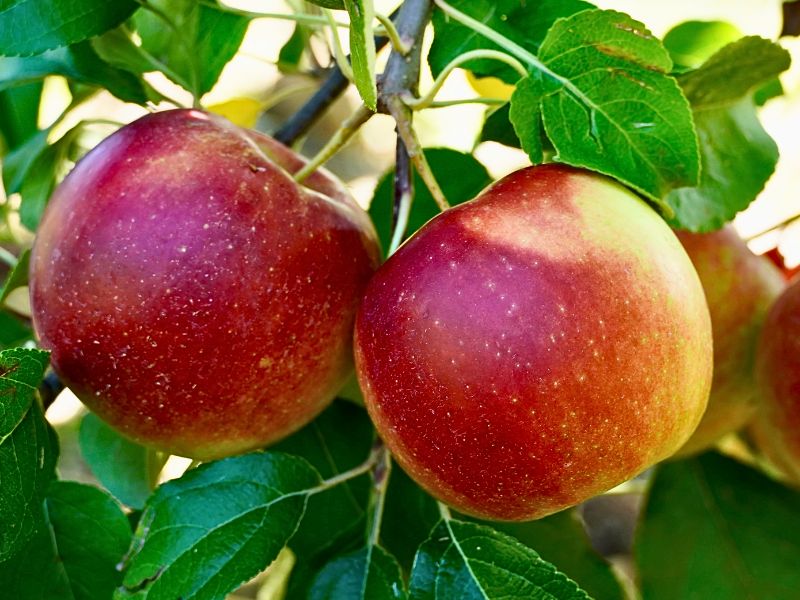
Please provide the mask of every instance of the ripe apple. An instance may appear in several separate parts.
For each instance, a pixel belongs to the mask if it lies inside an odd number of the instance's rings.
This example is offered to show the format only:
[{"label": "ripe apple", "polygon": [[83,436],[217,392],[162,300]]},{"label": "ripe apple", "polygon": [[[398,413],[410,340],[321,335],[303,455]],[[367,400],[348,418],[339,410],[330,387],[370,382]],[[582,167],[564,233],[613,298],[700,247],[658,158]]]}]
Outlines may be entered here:
[{"label": "ripe apple", "polygon": [[637,196],[602,176],[556,164],[522,169],[497,182],[472,201],[445,212],[430,221],[380,268],[369,284],[356,319],[356,370],[368,409],[379,432],[401,466],[431,494],[467,514],[496,520],[527,520],[551,514],[615,486],[676,451],[695,429],[705,408],[712,376],[712,346],[710,320],[700,281],[680,243],[665,223]]},{"label": "ripe apple", "polygon": [[35,328],[43,347],[52,350],[52,364],[68,386],[96,413],[127,437],[168,452],[203,459],[220,457],[267,445],[304,425],[327,405],[352,370],[352,329],[357,303],[380,258],[376,235],[366,214],[331,175],[320,170],[300,186],[288,175],[305,163],[294,153],[266,136],[240,129],[221,118],[195,110],[176,110],[149,115],[117,131],[84,157],[55,191],[40,227],[31,258],[31,298]]},{"label": "ripe apple", "polygon": [[758,403],[759,393],[756,386],[754,371],[755,350],[760,330],[768,309],[785,285],[782,275],[769,261],[752,253],[731,226],[712,233],[696,234],[685,232],[676,232],[691,259],[703,285],[711,317],[714,347],[714,373],[708,407],[696,431],[678,454],[685,455],[705,450],[724,435],[742,428],[752,419]]},{"label": "ripe apple", "polygon": [[785,257],[778,247],[773,247],[762,255],[778,268],[783,276],[787,281],[791,279],[800,272],[800,265],[796,265],[789,268],[786,263]]},{"label": "ripe apple", "polygon": [[762,329],[756,356],[756,378],[762,392],[760,409],[751,429],[756,446],[789,478],[800,484],[800,280],[796,279],[779,297],[769,311]]}]

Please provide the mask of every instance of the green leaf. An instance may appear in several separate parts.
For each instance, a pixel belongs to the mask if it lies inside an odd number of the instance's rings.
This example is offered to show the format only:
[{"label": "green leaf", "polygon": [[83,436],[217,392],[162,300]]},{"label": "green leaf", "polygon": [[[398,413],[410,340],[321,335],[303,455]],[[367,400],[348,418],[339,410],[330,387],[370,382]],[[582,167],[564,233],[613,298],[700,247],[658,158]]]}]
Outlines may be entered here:
[{"label": "green leaf", "polygon": [[23,199],[20,208],[20,219],[23,225],[31,231],[35,231],[67,157],[69,154],[74,140],[83,127],[82,122],[78,124],[53,143],[48,145],[47,140],[50,130],[42,130],[8,155],[4,164],[3,179],[9,193],[19,193]]},{"label": "green leaf", "polygon": [[[471,155],[447,148],[427,148],[424,152],[433,173],[452,206],[472,199],[492,181],[485,167]],[[378,233],[382,248],[387,249],[391,240],[394,169],[382,176],[371,201],[369,212]],[[440,212],[427,187],[417,173],[414,171],[414,199],[406,233],[407,238],[429,220]]]},{"label": "green leaf", "polygon": [[308,600],[403,600],[406,596],[403,581],[399,566],[391,555],[378,546],[369,546],[356,552],[340,558],[328,564],[318,575],[313,582]]},{"label": "green leaf", "polygon": [[[304,458],[325,478],[333,477],[357,466],[368,458],[373,440],[374,430],[365,410],[347,402],[336,401],[317,418],[298,432],[272,447],[271,450],[283,452]],[[340,544],[349,540],[363,541],[364,517],[370,483],[367,475],[343,483],[310,498],[305,515],[289,545],[300,560],[311,562],[316,570],[331,558]]]},{"label": "green leaf", "polygon": [[[309,498],[307,510],[289,545],[294,552],[297,561],[291,573],[290,584],[291,597],[306,599],[314,575],[328,562],[341,555],[357,548],[363,543],[366,523],[365,516],[370,484],[369,476],[365,475],[341,484]],[[369,455],[374,435],[372,424],[363,408],[338,399],[316,419],[295,434],[275,445],[272,449],[299,456],[309,461],[323,477],[329,478],[361,464]]]},{"label": "green leaf", "polygon": [[39,131],[20,146],[4,157],[2,165],[3,183],[7,194],[18,193],[28,172],[35,161],[48,147],[47,140],[50,129]]},{"label": "green leaf", "polygon": [[662,199],[671,189],[696,184],[699,174],[698,148],[689,106],[676,81],[668,75],[673,63],[660,42],[640,23],[621,13],[610,11],[588,10],[555,22],[541,46],[538,58],[549,72],[538,71],[520,83],[511,100],[511,119],[524,148],[536,163],[541,157],[542,141],[537,132],[535,107],[540,107],[546,134],[557,152],[555,160],[612,176],[666,207]]},{"label": "green leaf", "polygon": [[136,509],[141,509],[152,492],[159,472],[165,461],[166,457],[124,438],[93,414],[89,413],[83,418],[80,428],[79,439],[81,452],[86,462],[95,476],[106,489],[123,504]]},{"label": "green leaf", "polygon": [[0,350],[11,349],[21,346],[33,338],[33,333],[29,327],[14,315],[0,309]]},{"label": "green leaf", "polygon": [[754,105],[750,99],[745,99],[727,109],[698,111],[695,116],[695,122],[700,136],[703,171],[700,184],[696,187],[678,189],[668,195],[667,200],[677,216],[669,221],[675,227],[697,232],[717,229],[733,218],[739,211],[744,210],[762,189],[774,170],[778,157],[778,148],[774,141],[764,130],[758,119]]},{"label": "green leaf", "polygon": [[299,70],[299,66],[306,49],[310,35],[308,27],[298,24],[296,24],[293,33],[281,49],[278,57],[277,66],[282,73],[295,73]]},{"label": "green leaf", "polygon": [[138,525],[129,556],[126,561],[122,588],[118,589],[115,598],[159,599],[180,597],[186,600],[221,597],[261,571],[275,558],[295,531],[303,515],[309,490],[322,483],[316,471],[303,459],[273,452],[258,452],[205,464],[189,471],[182,478],[161,485],[148,501]]},{"label": "green leaf", "polygon": [[587,535],[575,510],[565,510],[540,520],[518,523],[485,523],[498,530],[514,537],[527,546],[536,550],[543,559],[555,565],[569,577],[575,581],[593,598],[605,600],[625,600],[625,595],[623,589],[613,573],[611,567],[591,546]]},{"label": "green leaf", "polygon": [[153,0],[147,4],[152,5],[159,13],[146,8],[136,12],[133,20],[142,43],[142,49],[162,64],[161,70],[168,77],[191,92],[197,99],[213,88],[226,64],[233,58],[241,44],[249,22],[249,18],[227,11],[222,7],[189,0]]},{"label": "green leaf", "polygon": [[[507,103],[497,108],[489,109],[480,136],[479,142],[492,141],[514,148],[521,148],[521,144],[510,120],[510,104]],[[531,115],[519,121],[526,123],[536,123],[536,111]],[[542,133],[540,128],[539,134],[541,138]]]},{"label": "green leaf", "polygon": [[132,38],[129,30],[125,26],[121,26],[91,40],[92,47],[101,58],[108,63],[118,68],[140,74],[160,70],[161,65],[136,44]]},{"label": "green leaf", "polygon": [[58,453],[58,444],[54,433],[45,420],[39,402],[35,400],[35,391],[42,379],[47,363],[47,353],[40,350],[12,349],[0,352],[0,405],[2,409],[2,440],[0,444],[0,562],[8,559],[22,550],[44,521],[43,502],[47,487],[53,477]]},{"label": "green leaf", "polygon": [[21,58],[0,58],[0,90],[21,84],[42,79],[49,75],[61,75],[73,81],[106,89],[121,100],[143,104],[149,99],[150,87],[141,78],[130,72],[110,65],[99,56],[89,41],[49,51],[38,55]]},{"label": "green leaf", "polygon": [[57,175],[64,159],[64,150],[71,140],[71,135],[48,146],[35,158],[20,187],[21,203],[19,211],[20,221],[30,231],[35,232],[37,228],[48,201],[55,187]]},{"label": "green leaf", "polygon": [[800,583],[800,494],[733,460],[714,453],[708,453],[696,458],[663,464],[657,471],[648,496],[635,547],[643,596],[649,600],[658,600],[723,598],[729,600],[761,598],[773,600],[796,599]]},{"label": "green leaf", "polygon": [[380,535],[380,543],[397,559],[405,573],[410,573],[417,549],[425,541],[440,518],[437,501],[421,488],[398,466],[392,469],[386,496]]},{"label": "green leaf", "polygon": [[105,493],[93,487],[73,482],[53,482],[49,488],[46,503],[61,563],[69,578],[74,597],[89,600],[110,596],[113,590],[121,581],[122,575],[117,566],[127,550],[132,536],[127,518],[115,501]]},{"label": "green leaf", "polygon": [[52,598],[82,600],[93,600],[110,597],[123,578],[116,566],[124,555],[131,541],[131,530],[125,515],[111,497],[98,489],[78,483],[54,481],[49,487],[45,505],[46,522],[21,553],[0,565],[0,580],[4,582],[3,593],[18,600]]},{"label": "green leaf", "polygon": [[99,0],[60,0],[56,2],[35,2],[28,0],[0,0],[0,55],[5,56],[31,55],[62,46],[70,45],[102,33],[120,24],[134,12],[138,5],[134,0],[117,0],[110,2]]},{"label": "green leaf", "polygon": [[766,39],[755,36],[749,36],[723,47],[698,69],[681,76],[679,80],[685,94],[695,111],[726,106],[739,100],[750,93],[754,88],[767,83],[789,68],[791,61],[789,53],[777,44]]},{"label": "green leaf", "polygon": [[38,131],[37,127],[39,108],[43,86],[42,82],[35,82],[0,91],[0,135],[5,142],[7,151],[17,147]]},{"label": "green leaf", "polygon": [[554,566],[540,558],[536,552],[509,536],[482,525],[452,520],[439,522],[432,532],[429,538],[419,549],[412,572],[410,597],[414,600],[442,600],[451,598],[488,599],[524,598],[534,600],[588,600],[589,596]]},{"label": "green leaf", "polygon": [[[536,54],[548,30],[556,20],[593,7],[591,3],[580,0],[540,0],[536,2],[527,2],[519,0],[456,0],[448,3],[453,7],[488,26],[532,53]],[[455,58],[469,51],[481,49],[503,50],[498,46],[472,30],[451,20],[443,13],[437,10],[433,14],[434,38],[428,58],[434,77],[438,76]],[[513,85],[519,78],[519,73],[504,64],[490,59],[480,59],[467,62],[464,67],[481,76],[495,76]]]},{"label": "green leaf", "polygon": [[742,37],[742,32],[735,26],[725,21],[687,21],[672,28],[664,37],[663,43],[676,66],[681,70],[697,68],[722,47]]},{"label": "green leaf", "polygon": [[514,135],[520,142],[521,147],[525,150],[533,164],[539,164],[543,162],[544,158],[543,144],[544,130],[541,105],[542,98],[541,89],[541,82],[531,78],[526,78],[519,82],[511,97],[508,116],[513,128]]},{"label": "green leaf", "polygon": [[775,78],[754,91],[753,96],[754,101],[757,106],[762,106],[771,99],[777,97],[784,95],[785,91],[779,78]]},{"label": "green leaf", "polygon": [[779,46],[763,38],[746,37],[725,47],[714,55],[699,69],[681,77],[680,82],[692,104],[700,144],[702,172],[698,186],[676,189],[665,198],[675,213],[672,226],[695,231],[708,231],[717,229],[747,207],[762,189],[774,170],[778,157],[778,147],[759,123],[752,95],[754,90],[772,81],[789,66],[789,54]]},{"label": "green leaf", "polygon": [[48,364],[48,353],[43,351],[17,348],[0,352],[0,410],[0,444],[4,443],[22,421],[35,398],[36,389],[43,378]]},{"label": "green leaf", "polygon": [[377,108],[377,92],[375,67],[376,49],[373,34],[373,24],[375,16],[373,0],[343,0],[350,17],[350,44],[351,60],[356,87],[365,105],[374,112]]},{"label": "green leaf", "polygon": [[46,516],[46,510],[41,510],[41,523],[26,544],[10,558],[0,563],[0,579],[3,583],[3,592],[17,600],[69,600],[73,597],[68,578],[59,561],[52,536],[52,530]]},{"label": "green leaf", "polygon": [[345,4],[344,0],[307,0],[311,3],[321,7],[336,10],[346,10]]},{"label": "green leaf", "polygon": [[30,250],[26,249],[19,257],[17,263],[13,269],[9,274],[0,292],[0,305],[14,289],[28,285],[28,274],[30,254]]}]

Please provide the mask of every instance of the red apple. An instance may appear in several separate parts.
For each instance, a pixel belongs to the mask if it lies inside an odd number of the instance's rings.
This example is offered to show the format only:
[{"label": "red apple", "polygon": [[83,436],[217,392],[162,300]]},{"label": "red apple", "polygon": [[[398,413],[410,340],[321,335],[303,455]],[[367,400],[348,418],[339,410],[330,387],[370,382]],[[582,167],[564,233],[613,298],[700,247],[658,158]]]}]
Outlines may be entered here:
[{"label": "red apple", "polygon": [[379,432],[401,466],[431,494],[467,514],[498,520],[525,520],[541,517],[575,504],[615,486],[676,451],[694,431],[705,408],[711,382],[712,352],[710,319],[699,279],[678,239],[652,209],[625,188],[601,176],[563,166],[549,165],[518,170],[487,189],[475,200],[447,211],[430,221],[380,268],[369,284],[356,321],[356,368],[367,406]]},{"label": "red apple", "polygon": [[117,131],[84,157],[56,190],[40,226],[31,261],[31,296],[34,324],[42,346],[52,351],[52,365],[71,389],[97,414],[129,438],[174,454],[210,459],[264,446],[303,426],[327,405],[352,369],[351,336],[357,302],[379,259],[376,237],[368,217],[332,176],[320,170],[301,187],[289,176],[305,162],[264,135],[243,131],[223,119],[191,109],[151,114]]},{"label": "red apple", "polygon": [[696,431],[678,454],[683,455],[699,452],[714,444],[720,437],[743,427],[753,418],[760,396],[755,383],[754,367],[755,353],[759,332],[769,307],[785,286],[782,274],[767,260],[752,253],[730,225],[718,231],[704,234],[676,232],[692,261],[703,285],[711,317],[714,347],[714,373],[708,407]]},{"label": "red apple", "polygon": [[756,377],[763,395],[759,412],[751,430],[755,442],[768,458],[791,479],[800,485],[800,280],[795,279],[771,307],[762,329],[756,358]]},{"label": "red apple", "polygon": [[789,267],[787,266],[785,258],[778,247],[773,247],[762,255],[778,268],[786,281],[790,280],[800,272],[800,265]]}]

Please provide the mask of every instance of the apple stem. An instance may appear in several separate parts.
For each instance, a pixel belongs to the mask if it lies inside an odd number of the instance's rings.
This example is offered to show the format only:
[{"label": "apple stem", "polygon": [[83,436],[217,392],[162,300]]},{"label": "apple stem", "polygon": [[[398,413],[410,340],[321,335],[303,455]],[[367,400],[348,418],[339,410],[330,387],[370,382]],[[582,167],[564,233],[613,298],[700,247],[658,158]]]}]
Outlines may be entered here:
[{"label": "apple stem", "polygon": [[328,9],[322,9],[329,22],[333,42],[332,43],[335,61],[339,69],[346,79],[352,83],[354,80],[354,74],[346,53],[344,52],[332,10]]},{"label": "apple stem", "polygon": [[408,55],[411,51],[414,44],[414,40],[401,36],[390,17],[379,13],[376,13],[375,17],[383,27],[386,35],[390,41],[394,51],[404,56]]},{"label": "apple stem", "polygon": [[486,59],[494,60],[505,63],[512,68],[523,78],[527,77],[528,73],[523,64],[515,58],[503,52],[487,49],[481,49],[467,52],[459,56],[446,65],[434,82],[430,89],[423,97],[415,98],[410,96],[405,99],[405,103],[413,110],[421,110],[430,107],[434,101],[436,96],[453,70],[459,67],[465,63],[473,60]]},{"label": "apple stem", "polygon": [[[446,210],[449,205],[428,164],[412,125],[413,114],[403,99],[417,95],[422,45],[421,40],[432,13],[433,0],[406,0],[400,7],[395,23],[400,36],[414,41],[408,54],[404,55],[396,51],[392,52],[379,82],[379,110],[390,114],[395,120],[398,137],[403,143],[411,161],[441,210]],[[397,215],[401,215],[403,197],[396,196]],[[396,234],[402,236],[403,232]]]},{"label": "apple stem", "polygon": [[390,111],[396,122],[398,134],[405,146],[410,159],[440,210],[444,211],[451,208],[434,175],[426,158],[421,145],[412,125],[412,113],[401,98],[397,96],[389,100],[388,105]]},{"label": "apple stem", "polygon": [[18,261],[17,257],[13,253],[9,251],[4,247],[0,246],[0,261],[4,263],[13,269],[17,265]]},{"label": "apple stem", "polygon": [[452,516],[449,507],[440,501],[437,501],[439,512],[441,517],[446,521],[452,520]]},{"label": "apple stem", "polygon": [[426,108],[429,109],[444,108],[454,106],[469,104],[482,104],[492,106],[501,106],[507,103],[508,100],[501,98],[492,98],[476,97],[474,98],[466,98],[431,102]]},{"label": "apple stem", "polygon": [[[217,10],[223,10],[227,13],[242,16],[251,19],[267,19],[286,20],[313,27],[315,26],[321,28],[332,23],[324,16],[300,12],[286,13],[264,12],[240,9],[235,8],[227,5],[222,6],[218,3],[207,0],[198,0],[198,4],[206,5]],[[349,23],[334,20],[332,25],[336,27],[345,29],[349,28]]]},{"label": "apple stem", "polygon": [[395,252],[402,242],[406,232],[414,193],[414,188],[410,160],[406,147],[402,140],[398,136],[396,147],[396,162],[394,182],[394,198],[392,232],[392,237],[386,254],[390,256]]},{"label": "apple stem", "polygon": [[296,182],[301,183],[310,175],[327,161],[346,145],[362,125],[368,121],[374,114],[366,106],[362,105],[350,116],[334,134],[320,151],[301,169],[295,173],[293,177]]},{"label": "apple stem", "polygon": [[384,460],[383,455],[386,451],[382,442],[379,438],[374,444],[367,459],[359,465],[349,470],[322,481],[319,485],[302,493],[312,495],[318,493],[324,492],[345,482],[358,477],[375,469],[380,460]]}]

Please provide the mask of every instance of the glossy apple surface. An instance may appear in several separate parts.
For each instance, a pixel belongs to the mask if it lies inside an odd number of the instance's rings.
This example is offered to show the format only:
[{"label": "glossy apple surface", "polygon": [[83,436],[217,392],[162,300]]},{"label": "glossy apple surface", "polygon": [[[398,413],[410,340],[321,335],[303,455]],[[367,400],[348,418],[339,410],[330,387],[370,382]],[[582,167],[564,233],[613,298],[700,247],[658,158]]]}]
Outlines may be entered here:
[{"label": "glossy apple surface", "polygon": [[677,232],[678,237],[686,250],[697,271],[704,289],[711,317],[714,349],[714,373],[708,407],[696,431],[678,454],[682,456],[704,450],[724,435],[742,428],[753,418],[759,397],[754,374],[755,352],[759,333],[769,307],[785,286],[783,276],[777,268],[767,260],[752,253],[730,225],[713,233],[697,234],[686,232]]},{"label": "glossy apple surface", "polygon": [[[322,171],[312,176],[308,184],[324,194],[296,184],[287,172],[296,171],[304,162],[288,149],[259,134],[243,131],[223,119],[191,109],[149,114],[111,135],[82,159],[55,192],[41,224],[31,260],[31,296],[35,328],[43,347],[52,350],[52,364],[69,387],[95,412],[130,439],[173,453],[207,460],[256,448],[281,438],[308,422],[328,404],[351,370],[352,328],[358,300],[379,259],[376,237],[367,216],[334,178]],[[269,157],[258,145],[272,149]]]},{"label": "glossy apple surface", "polygon": [[401,466],[430,493],[464,513],[497,520],[523,520],[541,517],[580,502],[622,482],[676,451],[694,431],[706,406],[711,379],[712,357],[710,318],[699,279],[676,237],[650,207],[624,188],[603,177],[562,166],[551,165],[520,170],[499,181],[472,201],[447,211],[429,222],[385,263],[370,282],[356,320],[356,370],[372,419]]},{"label": "glossy apple surface", "polygon": [[761,332],[756,361],[756,376],[762,392],[761,407],[752,428],[753,436],[758,446],[771,461],[791,479],[800,485],[800,280],[796,280],[785,290],[770,309]]}]

